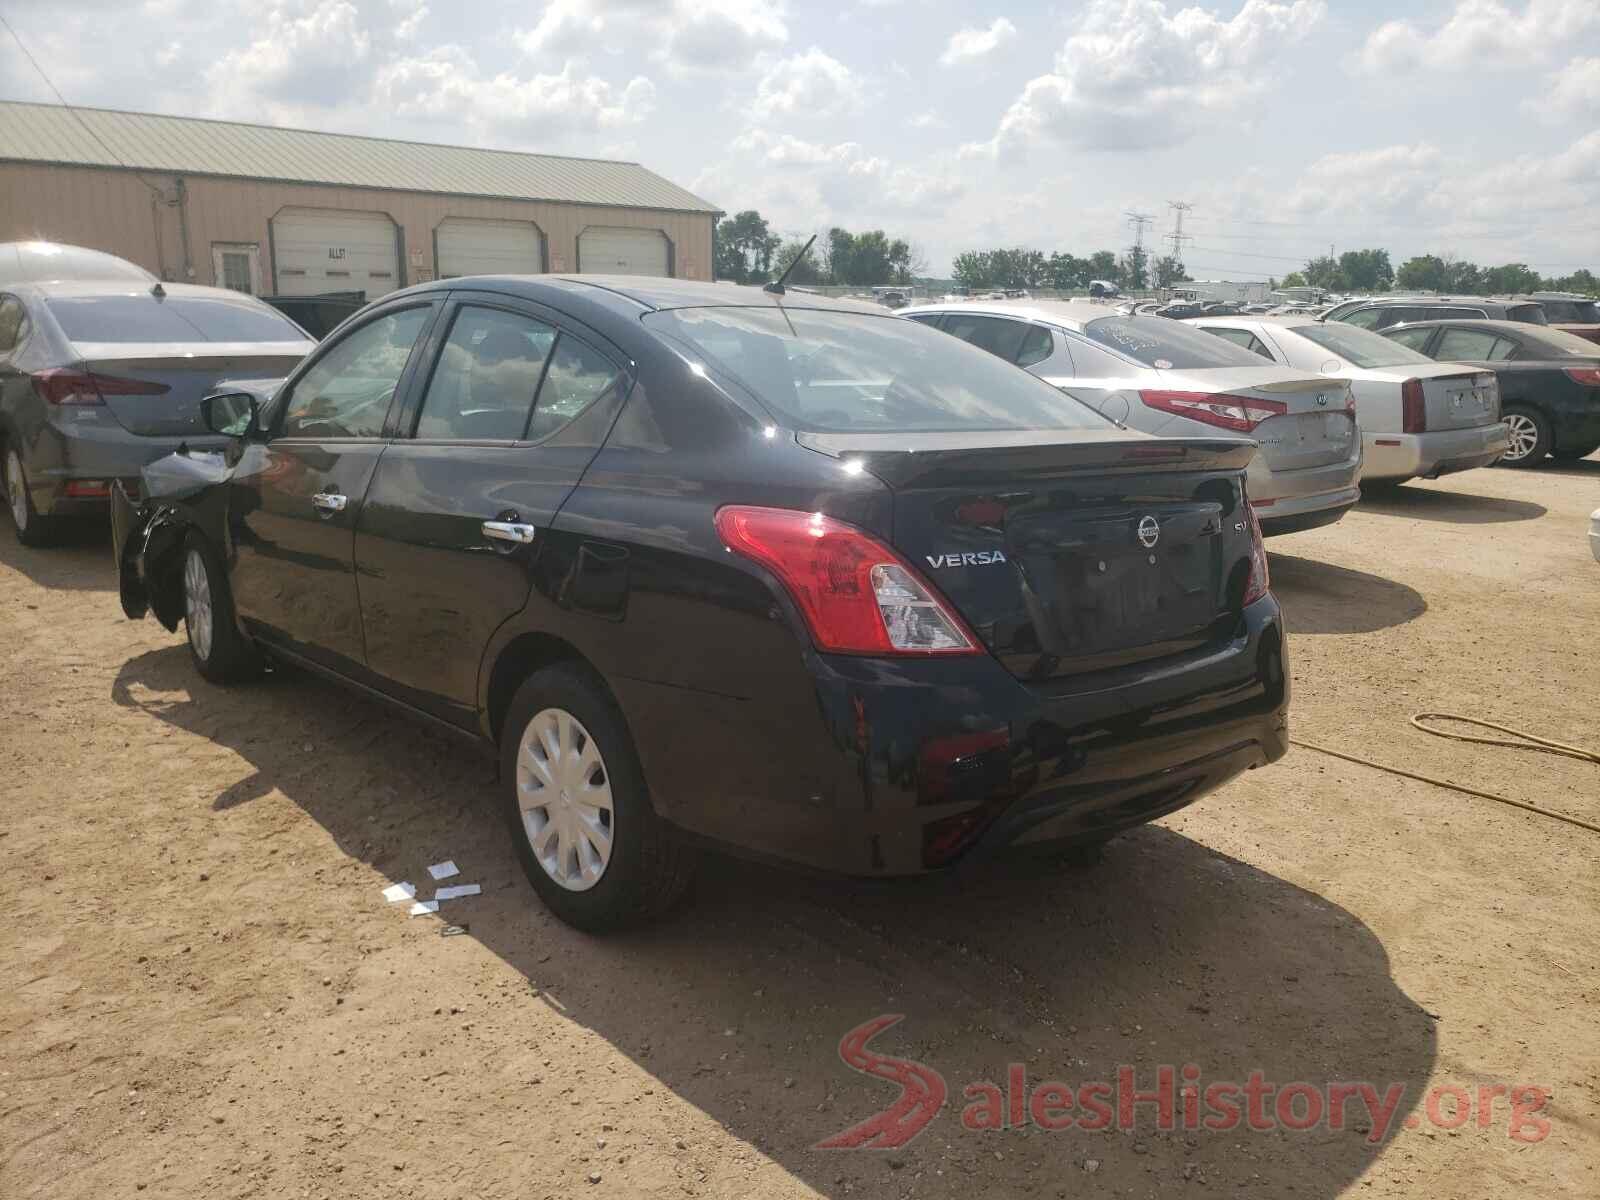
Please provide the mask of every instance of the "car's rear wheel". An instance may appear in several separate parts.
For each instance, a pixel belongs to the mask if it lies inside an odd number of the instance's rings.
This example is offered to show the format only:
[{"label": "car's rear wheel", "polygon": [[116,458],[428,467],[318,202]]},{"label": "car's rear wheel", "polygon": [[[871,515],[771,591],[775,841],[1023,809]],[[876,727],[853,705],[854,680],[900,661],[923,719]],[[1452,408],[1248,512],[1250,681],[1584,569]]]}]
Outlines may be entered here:
[{"label": "car's rear wheel", "polygon": [[227,684],[252,678],[261,671],[261,658],[253,643],[238,629],[226,574],[219,556],[207,540],[198,534],[191,534],[185,543],[182,566],[182,581],[185,629],[192,660],[202,676],[213,683]]},{"label": "car's rear wheel", "polygon": [[1552,431],[1548,419],[1536,409],[1524,406],[1508,406],[1503,411],[1503,418],[1510,432],[1510,448],[1500,460],[1501,465],[1516,467],[1535,466],[1545,458],[1551,449]]},{"label": "car's rear wheel", "polygon": [[54,541],[57,531],[55,521],[39,515],[33,506],[20,456],[14,446],[6,450],[4,480],[8,504],[18,539],[24,546],[37,547],[49,545]]},{"label": "car's rear wheel", "polygon": [[514,696],[501,731],[501,784],[506,818],[525,874],[546,905],[562,920],[585,931],[600,932],[639,923],[666,911],[687,889],[694,858],[654,813],[637,756],[621,715],[600,681],[581,665],[561,664],[534,673]]}]

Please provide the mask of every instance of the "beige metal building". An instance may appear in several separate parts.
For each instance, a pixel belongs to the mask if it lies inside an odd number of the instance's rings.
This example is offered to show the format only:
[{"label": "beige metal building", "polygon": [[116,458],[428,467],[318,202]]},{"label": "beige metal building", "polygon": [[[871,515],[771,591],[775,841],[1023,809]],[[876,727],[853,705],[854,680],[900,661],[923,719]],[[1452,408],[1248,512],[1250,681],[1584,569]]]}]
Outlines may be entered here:
[{"label": "beige metal building", "polygon": [[426,144],[188,118],[0,101],[0,241],[42,239],[82,245],[123,256],[168,279],[232,287],[258,294],[307,295],[338,291],[363,291],[369,299],[412,283],[470,274],[582,271],[711,279],[715,206],[637,164]]}]

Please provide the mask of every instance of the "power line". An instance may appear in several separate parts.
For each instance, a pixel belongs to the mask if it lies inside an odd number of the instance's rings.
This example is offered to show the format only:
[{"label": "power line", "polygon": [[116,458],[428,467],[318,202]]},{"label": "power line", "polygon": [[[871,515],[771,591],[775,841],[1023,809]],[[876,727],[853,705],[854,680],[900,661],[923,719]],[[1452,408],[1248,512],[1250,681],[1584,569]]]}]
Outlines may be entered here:
[{"label": "power line", "polygon": [[4,15],[0,12],[0,26],[4,27],[21,52],[65,110],[96,143],[120,165],[131,170],[142,183],[165,202],[164,190],[152,183],[136,170],[111,148],[84,119],[77,109],[69,104]]}]

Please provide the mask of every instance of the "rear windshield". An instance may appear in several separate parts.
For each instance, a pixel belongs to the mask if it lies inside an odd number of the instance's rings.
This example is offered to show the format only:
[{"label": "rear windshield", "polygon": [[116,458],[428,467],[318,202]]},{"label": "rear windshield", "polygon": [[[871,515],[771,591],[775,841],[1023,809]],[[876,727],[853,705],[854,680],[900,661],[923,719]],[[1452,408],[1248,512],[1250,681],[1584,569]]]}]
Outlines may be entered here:
[{"label": "rear windshield", "polygon": [[1091,320],[1084,326],[1084,333],[1090,338],[1147,366],[1162,369],[1199,369],[1262,365],[1259,356],[1206,332],[1165,317],[1150,315],[1128,317],[1119,315]]},{"label": "rear windshield", "polygon": [[1541,325],[1549,324],[1545,309],[1541,304],[1535,303],[1521,305],[1511,306],[1506,311],[1507,319],[1518,322]]},{"label": "rear windshield", "polygon": [[740,307],[712,307],[655,312],[642,318],[648,327],[683,344],[717,370],[727,374],[801,430],[837,432],[921,432],[1104,428],[1106,418],[1015,366],[949,335],[898,317],[817,310]]},{"label": "rear windshield", "polygon": [[1600,345],[1568,332],[1553,328],[1546,328],[1535,331],[1518,332],[1514,335],[1522,345],[1524,351],[1518,356],[1523,359],[1535,359],[1542,355],[1556,358],[1572,356],[1588,358],[1600,358]]},{"label": "rear windshield", "polygon": [[1549,323],[1569,323],[1600,324],[1600,309],[1593,301],[1573,300],[1547,300],[1539,302]]},{"label": "rear windshield", "polygon": [[162,298],[143,293],[90,296],[75,295],[47,298],[46,304],[70,341],[91,343],[222,342],[278,342],[307,340],[305,334],[284,316],[259,303],[226,297],[169,296]]},{"label": "rear windshield", "polygon": [[1290,331],[1341,357],[1359,368],[1377,368],[1433,361],[1424,355],[1389,338],[1366,329],[1340,322],[1310,323],[1291,327]]}]

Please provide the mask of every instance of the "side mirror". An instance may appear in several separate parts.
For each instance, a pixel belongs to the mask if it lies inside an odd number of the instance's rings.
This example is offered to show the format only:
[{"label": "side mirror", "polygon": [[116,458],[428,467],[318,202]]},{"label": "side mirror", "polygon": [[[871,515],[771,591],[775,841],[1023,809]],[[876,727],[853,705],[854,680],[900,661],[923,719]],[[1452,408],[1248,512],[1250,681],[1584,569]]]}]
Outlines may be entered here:
[{"label": "side mirror", "polygon": [[216,434],[237,437],[248,437],[259,429],[259,410],[255,398],[247,393],[222,393],[205,397],[201,402],[202,421],[207,430]]}]

